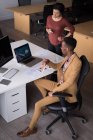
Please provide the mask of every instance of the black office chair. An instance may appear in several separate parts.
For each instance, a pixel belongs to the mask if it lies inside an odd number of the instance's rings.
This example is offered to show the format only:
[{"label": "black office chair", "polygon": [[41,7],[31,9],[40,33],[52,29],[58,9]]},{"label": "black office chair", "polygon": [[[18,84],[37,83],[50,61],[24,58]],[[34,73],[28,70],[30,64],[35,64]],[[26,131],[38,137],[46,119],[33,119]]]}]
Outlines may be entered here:
[{"label": "black office chair", "polygon": [[[77,0],[72,0],[72,7],[71,8],[67,8],[65,12],[65,16],[72,24],[76,24],[80,22],[80,17],[83,17],[81,16],[86,15],[86,13],[89,13],[88,6],[89,6],[88,3],[90,0],[79,0],[81,1]],[[89,9],[91,9],[90,7]]]},{"label": "black office chair", "polygon": [[[43,19],[38,20],[37,23],[38,27],[40,24],[43,28],[43,36],[45,39],[46,31],[46,24],[47,18],[50,14],[51,16],[53,12],[53,5],[45,5],[43,11]],[[36,37],[38,33],[42,31],[42,29],[39,30],[39,31],[35,33],[35,35]]]},{"label": "black office chair", "polygon": [[4,37],[3,36],[3,34],[0,28],[0,38]]},{"label": "black office chair", "polygon": [[59,120],[60,120],[61,118],[62,122],[66,122],[68,125],[72,133],[72,137],[74,140],[78,138],[78,136],[75,132],[68,118],[69,117],[78,117],[82,119],[82,123],[86,123],[87,121],[87,120],[84,116],[79,114],[75,114],[74,110],[75,111],[76,110],[80,110],[82,105],[82,98],[81,91],[81,87],[84,81],[84,80],[88,74],[88,73],[90,69],[89,63],[86,57],[85,56],[81,56],[80,58],[82,62],[82,66],[80,74],[77,85],[78,85],[77,100],[77,102],[75,103],[67,103],[65,99],[65,97],[71,97],[72,95],[68,93],[54,93],[53,96],[55,96],[59,97],[60,101],[61,102],[51,104],[46,107],[49,109],[52,113],[52,111],[58,114],[58,117],[49,124],[46,128],[46,133],[48,136],[51,132],[50,127],[54,124]]},{"label": "black office chair", "polygon": [[[0,30],[0,38],[4,37],[4,36],[1,29]],[[10,42],[14,42],[16,40],[10,39]]]},{"label": "black office chair", "polygon": [[18,0],[19,7],[20,6],[31,5],[31,0]]}]

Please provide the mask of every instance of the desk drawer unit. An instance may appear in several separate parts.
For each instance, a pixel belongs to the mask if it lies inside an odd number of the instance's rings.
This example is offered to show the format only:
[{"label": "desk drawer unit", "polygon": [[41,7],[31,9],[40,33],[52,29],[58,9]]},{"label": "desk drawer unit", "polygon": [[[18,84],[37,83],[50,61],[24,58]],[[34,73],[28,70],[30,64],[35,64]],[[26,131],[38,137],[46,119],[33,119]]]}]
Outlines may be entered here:
[{"label": "desk drawer unit", "polygon": [[26,97],[26,85],[22,86],[7,92],[2,94],[1,96],[0,94],[0,112],[2,117],[8,122],[12,121],[26,114],[27,112]]}]

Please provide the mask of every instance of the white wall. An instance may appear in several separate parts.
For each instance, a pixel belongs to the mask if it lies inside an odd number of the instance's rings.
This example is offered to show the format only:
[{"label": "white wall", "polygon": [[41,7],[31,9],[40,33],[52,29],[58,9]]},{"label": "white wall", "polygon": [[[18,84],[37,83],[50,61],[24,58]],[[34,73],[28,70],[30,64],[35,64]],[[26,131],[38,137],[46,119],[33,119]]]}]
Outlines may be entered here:
[{"label": "white wall", "polygon": [[[13,13],[6,9],[6,8],[10,7],[14,7],[18,5],[18,0],[0,0],[0,20],[4,20],[13,18]],[[33,4],[37,4],[46,2],[48,0],[32,0],[31,4],[32,3]]]},{"label": "white wall", "polygon": [[0,0],[0,20],[9,19],[9,18],[13,18],[13,13],[12,13],[5,8],[10,7],[17,6],[18,5],[18,1],[16,0]]}]

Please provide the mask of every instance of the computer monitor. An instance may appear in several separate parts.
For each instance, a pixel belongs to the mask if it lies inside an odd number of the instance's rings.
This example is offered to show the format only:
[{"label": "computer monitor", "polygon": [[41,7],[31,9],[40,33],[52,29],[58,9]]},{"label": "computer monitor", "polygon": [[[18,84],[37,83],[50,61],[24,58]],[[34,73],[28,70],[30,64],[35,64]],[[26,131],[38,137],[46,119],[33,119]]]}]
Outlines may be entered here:
[{"label": "computer monitor", "polygon": [[13,58],[13,55],[10,43],[9,38],[10,37],[6,36],[0,39],[0,67],[1,67]]}]

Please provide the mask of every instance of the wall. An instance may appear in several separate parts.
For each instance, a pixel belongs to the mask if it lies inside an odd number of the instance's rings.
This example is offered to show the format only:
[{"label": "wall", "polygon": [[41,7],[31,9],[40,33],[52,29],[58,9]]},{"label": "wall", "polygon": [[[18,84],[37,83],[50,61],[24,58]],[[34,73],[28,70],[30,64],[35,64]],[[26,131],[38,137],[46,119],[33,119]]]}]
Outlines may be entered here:
[{"label": "wall", "polygon": [[0,20],[9,19],[9,18],[13,18],[13,14],[6,9],[7,7],[11,7],[16,6],[18,5],[18,1],[16,0],[0,0]]},{"label": "wall", "polygon": [[[0,20],[4,20],[13,18],[13,13],[7,10],[6,8],[10,7],[14,7],[18,5],[18,0],[0,0]],[[34,4],[43,3],[47,1],[45,0],[32,0],[32,4]]]}]

